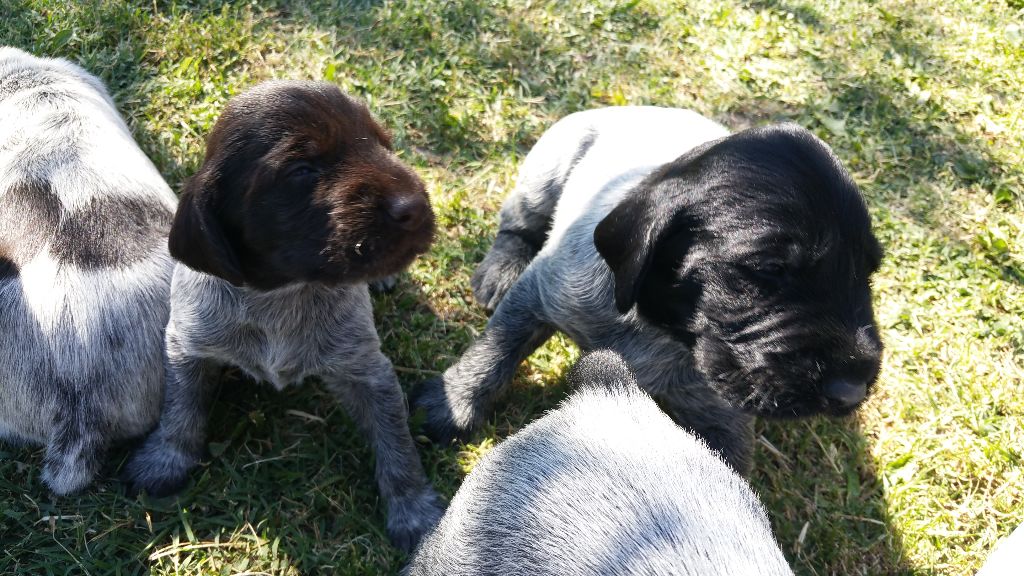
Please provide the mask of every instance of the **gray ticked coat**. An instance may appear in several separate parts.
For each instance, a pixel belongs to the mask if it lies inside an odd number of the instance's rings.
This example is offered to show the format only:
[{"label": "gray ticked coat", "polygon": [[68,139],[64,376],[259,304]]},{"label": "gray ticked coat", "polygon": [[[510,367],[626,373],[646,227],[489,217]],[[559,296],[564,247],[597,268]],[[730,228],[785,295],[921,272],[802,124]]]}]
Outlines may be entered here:
[{"label": "gray ticked coat", "polygon": [[162,348],[172,267],[165,242],[177,200],[149,159],[137,146],[101,81],[65,60],[37,58],[15,48],[0,48],[0,438],[47,445],[42,479],[55,494],[67,494],[88,486],[102,465],[103,453],[112,441],[142,435],[154,425],[159,413],[163,380]]},{"label": "gray ticked coat", "polygon": [[407,576],[452,576],[486,574],[494,576],[582,575],[786,575],[792,573],[773,536],[763,507],[746,482],[696,437],[675,425],[637,385],[620,357],[607,351],[584,355],[569,377],[581,389],[552,411],[497,446],[478,463],[457,492],[439,526],[425,538],[406,571]]}]

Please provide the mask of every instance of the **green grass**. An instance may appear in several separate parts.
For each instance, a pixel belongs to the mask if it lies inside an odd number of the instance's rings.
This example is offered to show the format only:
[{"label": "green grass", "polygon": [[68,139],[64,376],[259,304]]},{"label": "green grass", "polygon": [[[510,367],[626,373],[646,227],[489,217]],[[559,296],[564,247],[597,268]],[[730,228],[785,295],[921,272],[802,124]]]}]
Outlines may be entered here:
[{"label": "green grass", "polygon": [[[327,79],[363,99],[394,133],[398,151],[425,177],[439,217],[439,237],[432,251],[414,265],[395,293],[376,299],[380,333],[405,385],[446,367],[487,322],[472,301],[467,278],[490,244],[501,199],[512,184],[519,161],[545,127],[570,112],[595,106],[639,103],[690,107],[739,128],[786,118],[814,130],[831,144],[863,188],[888,255],[875,281],[877,309],[888,351],[878,392],[856,418],[761,424],[754,483],[769,510],[779,541],[798,574],[973,574],[996,541],[1024,519],[1024,117],[1024,33],[1020,0],[746,0],[532,2],[464,0],[250,2],[88,2],[0,0],[0,43],[76,60],[105,80],[137,137],[176,190],[199,163],[204,136],[228,97],[265,78]],[[0,574],[371,574],[395,572],[404,558],[387,545],[372,469],[372,454],[341,410],[316,383],[279,393],[229,376],[215,410],[210,438],[214,458],[194,473],[192,486],[175,500],[126,499],[115,477],[126,450],[117,451],[95,488],[78,497],[53,499],[39,483],[41,450],[0,446]],[[421,448],[426,467],[441,491],[450,496],[477,456],[566,395],[560,377],[577,353],[567,340],[557,337],[522,367],[513,393],[471,445]]]}]

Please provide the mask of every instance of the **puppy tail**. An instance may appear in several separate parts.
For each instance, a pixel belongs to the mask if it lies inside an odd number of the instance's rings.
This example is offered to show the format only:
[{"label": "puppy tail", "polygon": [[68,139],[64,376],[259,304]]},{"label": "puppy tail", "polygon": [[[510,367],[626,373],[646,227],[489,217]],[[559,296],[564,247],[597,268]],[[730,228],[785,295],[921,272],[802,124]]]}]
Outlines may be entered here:
[{"label": "puppy tail", "polygon": [[599,350],[584,354],[574,365],[567,376],[568,381],[573,388],[579,390],[610,391],[625,392],[640,391],[632,370],[619,354],[610,350]]}]

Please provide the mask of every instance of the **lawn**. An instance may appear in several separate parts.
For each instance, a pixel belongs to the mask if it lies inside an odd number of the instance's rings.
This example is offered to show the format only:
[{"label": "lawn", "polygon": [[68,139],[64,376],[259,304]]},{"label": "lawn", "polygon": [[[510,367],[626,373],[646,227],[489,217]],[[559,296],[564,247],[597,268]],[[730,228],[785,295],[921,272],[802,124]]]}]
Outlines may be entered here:
[{"label": "lawn", "polygon": [[[0,43],[74,60],[105,80],[138,140],[176,191],[199,163],[204,138],[228,97],[266,78],[326,79],[364,100],[395,136],[396,149],[427,181],[440,225],[434,249],[415,263],[394,292],[376,298],[379,332],[405,386],[444,369],[485,325],[487,317],[472,301],[468,279],[492,240],[498,207],[525,153],[547,125],[573,111],[605,105],[652,104],[693,108],[736,129],[789,119],[814,131],[834,147],[867,198],[887,258],[873,285],[887,352],[877,392],[853,419],[761,423],[753,483],[765,503],[782,548],[798,574],[973,574],[998,539],[1024,520],[1024,101],[1024,4],[1019,0],[798,0],[586,1],[468,0],[217,2],[158,0],[135,3],[0,0]],[[214,412],[209,461],[194,473],[192,485],[176,499],[126,498],[116,477],[127,450],[116,451],[96,486],[79,496],[55,499],[40,484],[41,449],[0,445],[0,574],[394,574],[404,560],[384,536],[384,510],[374,488],[372,454],[343,412],[316,382],[280,393],[227,374]],[[513,394],[469,445],[420,446],[429,475],[449,497],[480,454],[566,396],[561,376],[579,352],[558,336],[521,367]]]}]

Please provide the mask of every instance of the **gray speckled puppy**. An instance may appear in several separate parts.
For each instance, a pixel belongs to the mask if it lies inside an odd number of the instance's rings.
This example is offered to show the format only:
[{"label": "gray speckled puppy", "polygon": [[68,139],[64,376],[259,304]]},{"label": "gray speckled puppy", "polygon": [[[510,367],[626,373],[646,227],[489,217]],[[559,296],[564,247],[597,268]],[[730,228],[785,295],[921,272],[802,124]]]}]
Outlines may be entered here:
[{"label": "gray speckled puppy", "polygon": [[414,404],[426,410],[426,431],[438,440],[468,433],[480,423],[510,381],[518,364],[557,329],[567,333],[583,350],[605,348],[619,352],[635,370],[638,381],[678,423],[696,432],[742,473],[750,469],[752,415],[791,418],[821,413],[848,414],[864,400],[877,378],[882,349],[873,316],[869,278],[878,266],[882,254],[858,188],[827,145],[804,129],[788,123],[731,134],[720,125],[689,110],[649,107],[618,107],[570,114],[546,131],[523,162],[516,187],[503,204],[497,238],[472,279],[476,299],[495,311],[485,331],[441,378],[425,382],[414,391]]},{"label": "gray speckled puppy", "polygon": [[87,487],[101,467],[103,454],[112,441],[143,435],[157,420],[164,376],[162,354],[164,329],[168,316],[168,293],[173,264],[165,244],[176,201],[171,190],[135,142],[100,80],[65,60],[37,58],[15,48],[0,48],[0,439],[43,443],[47,446],[42,479],[55,494],[67,494]]},{"label": "gray speckled puppy", "polygon": [[398,272],[430,246],[435,222],[422,181],[392,153],[390,139],[362,105],[328,83],[268,82],[232,99],[209,135],[204,165],[188,182],[170,234],[171,254],[182,262],[175,268],[171,292],[171,317],[167,329],[168,385],[159,426],[129,461],[124,474],[134,488],[161,495],[180,489],[204,452],[208,406],[214,382],[225,364],[237,366],[250,376],[280,388],[316,375],[333,391],[374,446],[378,486],[388,506],[387,530],[394,544],[408,551],[441,515],[444,507],[425,476],[408,428],[404,396],[390,362],[381,352],[366,282]]},{"label": "gray speckled puppy", "polygon": [[478,463],[457,492],[439,526],[425,538],[406,570],[407,576],[454,576],[486,574],[494,576],[675,575],[792,575],[773,535],[763,507],[748,485],[699,439],[676,426],[637,385],[620,357],[607,351],[585,355],[570,372],[570,381],[581,388],[557,408],[498,445]]}]

